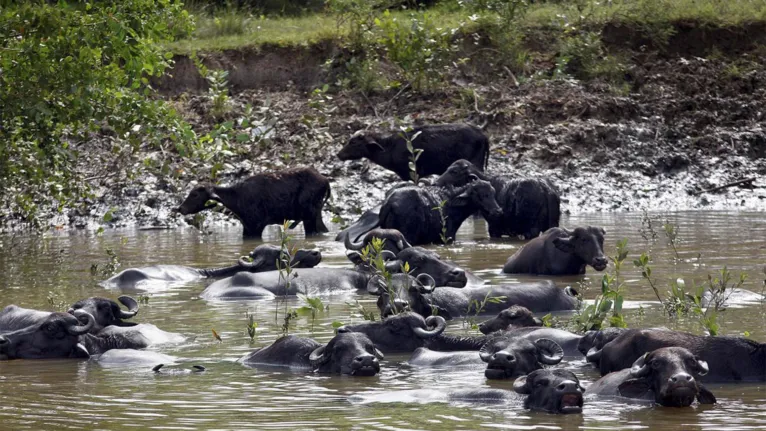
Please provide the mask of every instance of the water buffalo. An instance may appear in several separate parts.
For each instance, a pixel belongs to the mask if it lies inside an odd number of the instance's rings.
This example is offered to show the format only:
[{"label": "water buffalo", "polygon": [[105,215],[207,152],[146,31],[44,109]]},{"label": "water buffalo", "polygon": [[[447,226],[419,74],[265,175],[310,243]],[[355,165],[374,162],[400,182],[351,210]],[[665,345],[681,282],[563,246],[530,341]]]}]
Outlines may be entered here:
[{"label": "water buffalo", "polygon": [[[514,305],[522,306],[534,312],[544,312],[573,310],[577,308],[579,304],[576,291],[570,287],[562,289],[557,287],[552,281],[544,281],[510,285],[482,286],[459,289],[447,287],[439,287],[432,290],[413,288],[396,292],[397,298],[406,303],[410,310],[429,317],[434,311],[448,320],[477,312],[473,308],[469,311],[469,305],[475,301],[481,304],[486,298],[497,297],[498,301],[487,301],[479,314],[493,314],[498,313]],[[368,289],[370,293],[383,295],[384,299],[379,302],[382,317],[389,315],[393,312],[386,305],[391,300],[384,296],[389,293],[383,289],[376,290]]]},{"label": "water buffalo", "polygon": [[304,338],[291,335],[280,338],[270,345],[259,349],[239,359],[245,366],[270,366],[309,370],[323,373],[346,374],[356,376],[373,376],[380,371],[379,359],[383,359],[383,355],[368,337],[360,333],[339,333],[325,345],[308,338]]},{"label": "water buffalo", "polygon": [[590,265],[598,271],[603,271],[609,263],[603,251],[603,244],[605,232],[603,228],[589,226],[587,227],[578,227],[571,231],[561,228],[553,228],[527,243],[508,259],[503,268],[503,272],[513,274],[556,275],[576,275],[585,273],[586,266]]},{"label": "water buffalo", "polygon": [[695,398],[702,404],[714,404],[716,400],[715,396],[707,389],[696,381],[695,376],[699,377],[707,374],[709,370],[708,364],[686,349],[679,347],[665,347],[644,354],[633,363],[631,368],[610,373],[591,385],[585,395],[608,396],[620,396],[633,399],[651,401],[666,407],[686,407],[692,404]]},{"label": "water buffalo", "polygon": [[[626,328],[610,327],[600,330],[591,330],[586,332],[581,338],[577,348],[580,353],[587,357],[590,353],[592,354],[602,349],[604,345],[616,338],[624,332],[629,330]],[[592,360],[588,359],[589,363]]]},{"label": "water buffalo", "polygon": [[[95,322],[94,317],[83,310],[75,310],[73,314],[55,312],[49,314],[39,321],[23,328],[7,332],[3,331],[0,337],[0,360],[25,359],[73,358],[89,358],[89,351],[79,342],[81,336],[91,330]],[[10,305],[3,310],[3,314],[12,313],[19,308],[14,305]],[[80,319],[84,319],[87,323],[81,324]]]},{"label": "water buffalo", "polygon": [[442,351],[454,351],[479,350],[485,341],[476,337],[458,337],[442,333],[446,328],[446,322],[441,316],[430,316],[425,319],[420,314],[405,312],[377,322],[369,322],[353,325],[348,325],[338,328],[338,333],[353,332],[361,332],[368,336],[379,349],[385,353],[410,353],[420,347],[427,347],[433,350]]},{"label": "water buffalo", "polygon": [[243,225],[243,236],[260,238],[264,228],[271,224],[282,224],[286,220],[294,220],[291,229],[302,220],[306,235],[328,232],[322,220],[322,208],[324,203],[330,196],[330,184],[328,179],[311,167],[288,168],[278,172],[256,174],[241,182],[229,187],[210,185],[202,185],[193,189],[177,210],[183,215],[194,214],[210,208],[208,201],[217,201],[235,214]]},{"label": "water buffalo", "polygon": [[478,353],[480,357],[487,365],[484,376],[489,379],[505,379],[528,374],[537,369],[542,369],[544,365],[556,365],[564,358],[563,348],[553,340],[542,338],[532,341],[526,338],[516,337],[507,333],[501,333],[495,336],[489,337]]},{"label": "water buffalo", "polygon": [[[399,230],[411,244],[416,245],[441,242],[443,234],[446,240],[453,240],[457,231],[465,220],[478,211],[490,217],[498,215],[502,212],[494,197],[495,191],[489,182],[477,179],[462,187],[404,187],[396,190],[386,199],[381,208],[379,217],[380,227]],[[437,211],[441,205],[443,216]]]},{"label": "water buffalo", "polygon": [[766,344],[739,337],[703,336],[660,328],[652,329],[633,329],[625,332],[607,344],[599,351],[594,351],[588,355],[588,359],[599,364],[599,368],[602,375],[630,367],[632,363],[646,353],[665,347],[683,347],[710,365],[710,373],[704,376],[703,381],[710,382],[766,381]]},{"label": "water buffalo", "polygon": [[510,327],[516,328],[519,327],[537,327],[542,326],[543,322],[539,319],[535,317],[529,309],[523,306],[516,305],[512,305],[499,313],[495,318],[487,320],[479,325],[479,331],[486,335],[494,332],[506,330]]},{"label": "water buffalo", "polygon": [[86,348],[90,354],[97,354],[106,352],[113,349],[143,349],[154,345],[167,344],[176,344],[184,342],[187,339],[183,335],[162,330],[155,325],[151,324],[142,323],[134,326],[108,326],[95,333],[89,333],[81,336],[80,341]]},{"label": "water buffalo", "polygon": [[[280,247],[270,244],[264,244],[256,247],[249,255],[252,259],[252,263],[240,257],[236,264],[224,267],[216,268],[199,269],[178,265],[157,265],[140,268],[129,268],[102,282],[103,286],[109,288],[120,288],[125,289],[136,288],[145,283],[158,282],[166,283],[171,282],[185,282],[197,280],[201,278],[219,278],[228,277],[240,272],[260,272],[277,270],[276,262],[281,256],[282,251]],[[292,266],[298,268],[311,268],[321,262],[321,254],[318,250],[304,249],[298,249],[291,260]]]},{"label": "water buffalo", "polygon": [[417,176],[440,175],[455,161],[461,159],[469,160],[482,170],[486,167],[489,154],[489,140],[478,127],[465,124],[423,125],[407,132],[394,132],[388,135],[362,131],[356,132],[338,154],[338,158],[343,161],[365,158],[395,173],[404,181],[410,180],[410,171],[409,164],[411,155],[407,147],[407,139],[411,140],[413,148],[423,150],[416,162]]},{"label": "water buffalo", "polygon": [[353,403],[396,402],[411,404],[420,403],[440,402],[503,403],[511,405],[523,402],[523,407],[526,409],[558,414],[581,413],[583,404],[583,390],[577,377],[570,371],[556,369],[554,370],[536,370],[525,376],[519,377],[514,383],[514,392],[499,389],[483,388],[477,388],[450,390],[423,389],[386,392],[367,395],[354,395],[348,399]]},{"label": "water buffalo", "polygon": [[369,246],[375,238],[384,240],[383,245],[383,249],[390,251],[395,254],[396,254],[405,249],[411,247],[402,233],[394,229],[384,229],[376,228],[364,235],[359,241],[355,242],[354,243],[348,234],[344,239],[344,243],[347,250],[360,251]]},{"label": "water buffalo", "polygon": [[[202,292],[201,297],[205,299],[246,299],[271,298],[277,295],[294,295],[298,293],[351,291],[366,289],[370,280],[374,275],[361,259],[357,252],[350,252],[350,259],[358,264],[357,269],[317,268],[298,269],[294,271],[295,277],[290,279],[290,289],[286,290],[285,278],[277,271],[272,271],[254,274],[241,272],[231,277],[214,282]],[[386,268],[392,272],[401,271],[402,264],[409,263],[413,275],[428,274],[443,285],[464,286],[467,280],[465,271],[441,260],[433,253],[419,247],[410,247],[401,251],[394,260],[387,262]]]},{"label": "water buffalo", "polygon": [[425,347],[418,347],[412,354],[407,363],[413,366],[423,366],[432,367],[447,366],[451,367],[471,365],[485,365],[477,351],[455,351],[449,352],[439,351],[435,351]]},{"label": "water buffalo", "polygon": [[558,227],[561,212],[560,207],[560,198],[557,189],[548,180],[528,178],[511,178],[503,176],[495,176],[484,173],[468,160],[457,160],[433,184],[437,186],[461,186],[470,182],[472,177],[477,177],[483,180],[489,181],[495,190],[495,198],[502,210],[502,214],[498,217],[487,218],[488,224],[488,230],[491,237],[500,237],[504,235],[515,236],[520,236],[526,239],[536,238],[540,233],[554,227]]}]

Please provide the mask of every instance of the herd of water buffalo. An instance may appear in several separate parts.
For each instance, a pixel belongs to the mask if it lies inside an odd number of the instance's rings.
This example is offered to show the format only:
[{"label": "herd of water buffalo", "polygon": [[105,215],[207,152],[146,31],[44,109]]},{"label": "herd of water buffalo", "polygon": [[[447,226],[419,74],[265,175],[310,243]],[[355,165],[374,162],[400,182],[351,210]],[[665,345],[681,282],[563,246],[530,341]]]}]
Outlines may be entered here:
[{"label": "herd of water buffalo", "polygon": [[[487,220],[490,237],[509,235],[529,239],[502,267],[504,273],[547,275],[584,275],[587,265],[601,272],[609,264],[603,252],[604,229],[589,226],[566,229],[559,227],[560,201],[556,187],[545,179],[506,178],[485,173],[490,143],[480,129],[466,124],[418,127],[407,135],[355,134],[338,155],[343,160],[366,158],[397,173],[402,180],[409,178],[410,153],[406,141],[423,151],[415,166],[420,176],[439,175],[428,185],[399,184],[390,189],[381,205],[368,211],[335,238],[345,243],[351,269],[317,267],[322,258],[320,251],[298,249],[290,258],[294,276],[288,284],[276,265],[285,260],[284,251],[275,245],[261,245],[229,267],[200,269],[171,264],[128,269],[103,282],[107,288],[131,289],[147,283],[185,282],[203,278],[216,279],[199,295],[206,300],[266,299],[284,295],[361,291],[376,295],[381,320],[340,327],[326,345],[304,337],[286,336],[239,359],[246,366],[278,366],[317,372],[365,376],[381,373],[380,359],[387,353],[410,353],[409,365],[453,367],[484,363],[486,379],[514,379],[513,392],[484,388],[453,391],[441,394],[452,400],[522,400],[525,408],[558,413],[581,413],[584,394],[645,400],[667,406],[689,406],[695,399],[702,403],[715,403],[715,397],[701,382],[766,381],[766,345],[738,337],[707,337],[664,329],[609,329],[578,334],[543,326],[533,313],[573,310],[580,306],[577,292],[548,280],[516,284],[487,285],[479,277],[419,245],[442,242],[442,224],[451,239],[465,219],[478,213]],[[117,301],[95,297],[76,302],[66,313],[34,310],[11,305],[0,311],[0,359],[91,358],[95,361],[153,361],[151,345],[183,342],[185,336],[166,332],[153,325],[127,322],[138,314],[139,304],[127,295]],[[311,168],[296,168],[254,176],[231,187],[205,185],[193,189],[177,211],[186,215],[207,209],[211,200],[221,203],[240,219],[245,236],[260,236],[265,226],[294,219],[293,227],[302,222],[307,235],[328,232],[322,220],[322,208],[330,193],[329,180]],[[445,333],[447,321],[467,314],[472,301],[482,301],[489,293],[505,299],[487,303],[481,314],[496,316],[480,324],[481,336],[458,336]],[[585,390],[566,363],[584,358],[599,369],[603,377]],[[381,256],[392,279],[386,282],[360,252],[376,238],[385,240]]]}]

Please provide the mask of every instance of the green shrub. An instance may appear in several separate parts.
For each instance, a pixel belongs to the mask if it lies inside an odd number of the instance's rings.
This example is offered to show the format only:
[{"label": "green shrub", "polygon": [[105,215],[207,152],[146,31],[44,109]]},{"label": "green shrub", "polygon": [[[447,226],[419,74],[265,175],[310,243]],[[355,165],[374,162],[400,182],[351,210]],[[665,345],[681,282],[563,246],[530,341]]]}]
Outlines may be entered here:
[{"label": "green shrub", "polygon": [[167,134],[157,133],[159,128],[178,128],[178,117],[161,103],[146,97],[150,92],[149,77],[162,75],[172,56],[163,52],[160,45],[178,36],[188,35],[194,24],[178,0],[134,0],[64,3],[51,4],[47,1],[35,0],[0,9],[0,113],[0,181],[5,185],[1,190],[0,225],[19,217],[35,223],[39,206],[64,205],[84,195],[87,189],[76,179],[80,176],[75,170],[79,144],[87,139],[88,133],[105,126],[114,130],[116,136],[136,147],[143,138],[155,136],[159,139]]}]

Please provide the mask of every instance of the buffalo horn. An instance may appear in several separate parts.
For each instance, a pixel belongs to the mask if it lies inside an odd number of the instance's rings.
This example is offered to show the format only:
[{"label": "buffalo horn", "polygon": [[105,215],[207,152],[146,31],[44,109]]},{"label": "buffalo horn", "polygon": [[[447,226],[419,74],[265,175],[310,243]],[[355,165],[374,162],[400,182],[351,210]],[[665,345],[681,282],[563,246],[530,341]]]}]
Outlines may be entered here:
[{"label": "buffalo horn", "polygon": [[421,338],[426,339],[432,338],[437,336],[443,332],[446,328],[446,322],[444,318],[440,316],[434,316],[432,315],[425,319],[426,327],[436,326],[431,331],[418,327],[412,327],[414,333]]},{"label": "buffalo horn", "polygon": [[128,319],[133,317],[137,314],[139,310],[139,306],[136,300],[129,296],[126,295],[118,297],[118,301],[126,307],[128,308],[128,311],[120,310],[120,318],[124,319]]},{"label": "buffalo horn", "polygon": [[564,353],[562,347],[554,341],[546,338],[539,338],[534,343],[538,349],[539,362],[546,365],[554,365],[559,363],[563,359]]},{"label": "buffalo horn", "polygon": [[651,372],[650,367],[646,363],[646,359],[649,353],[646,353],[635,361],[631,368],[630,374],[635,377],[646,377]]},{"label": "buffalo horn", "polygon": [[81,335],[86,333],[94,326],[95,320],[93,316],[89,313],[83,310],[78,309],[74,311],[73,315],[78,319],[78,323],[80,323],[79,320],[80,317],[87,317],[87,322],[84,326],[76,325],[77,324],[71,325],[66,328],[68,333],[72,335]]}]

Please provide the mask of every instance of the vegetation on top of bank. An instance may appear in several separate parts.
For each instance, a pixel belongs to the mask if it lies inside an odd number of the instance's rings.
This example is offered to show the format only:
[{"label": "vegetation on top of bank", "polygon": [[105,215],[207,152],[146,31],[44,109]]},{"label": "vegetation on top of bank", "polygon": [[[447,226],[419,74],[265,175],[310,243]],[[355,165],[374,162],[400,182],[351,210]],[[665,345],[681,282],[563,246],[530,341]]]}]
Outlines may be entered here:
[{"label": "vegetation on top of bank", "polygon": [[[493,25],[491,18],[496,17],[502,20],[509,20],[508,10],[524,11],[513,18],[516,27],[512,30],[526,33],[532,29],[564,29],[577,21],[595,30],[609,23],[631,26],[653,38],[667,37],[674,24],[685,22],[701,27],[726,27],[766,21],[766,4],[759,0],[572,0],[553,2],[530,2],[523,0],[484,0],[478,1],[446,0],[427,10],[435,26],[448,29],[459,28],[463,22],[465,33],[480,32]],[[221,7],[191,8],[197,19],[197,28],[191,36],[168,45],[175,53],[186,54],[196,51],[213,51],[270,45],[286,46],[307,45],[329,40],[348,38],[352,32],[349,16],[362,18],[366,9],[368,15],[381,16],[387,8],[385,2],[366,0],[327,0],[322,12],[301,15],[266,15],[260,8]],[[390,12],[394,19],[405,19],[418,10],[391,6]]]}]

